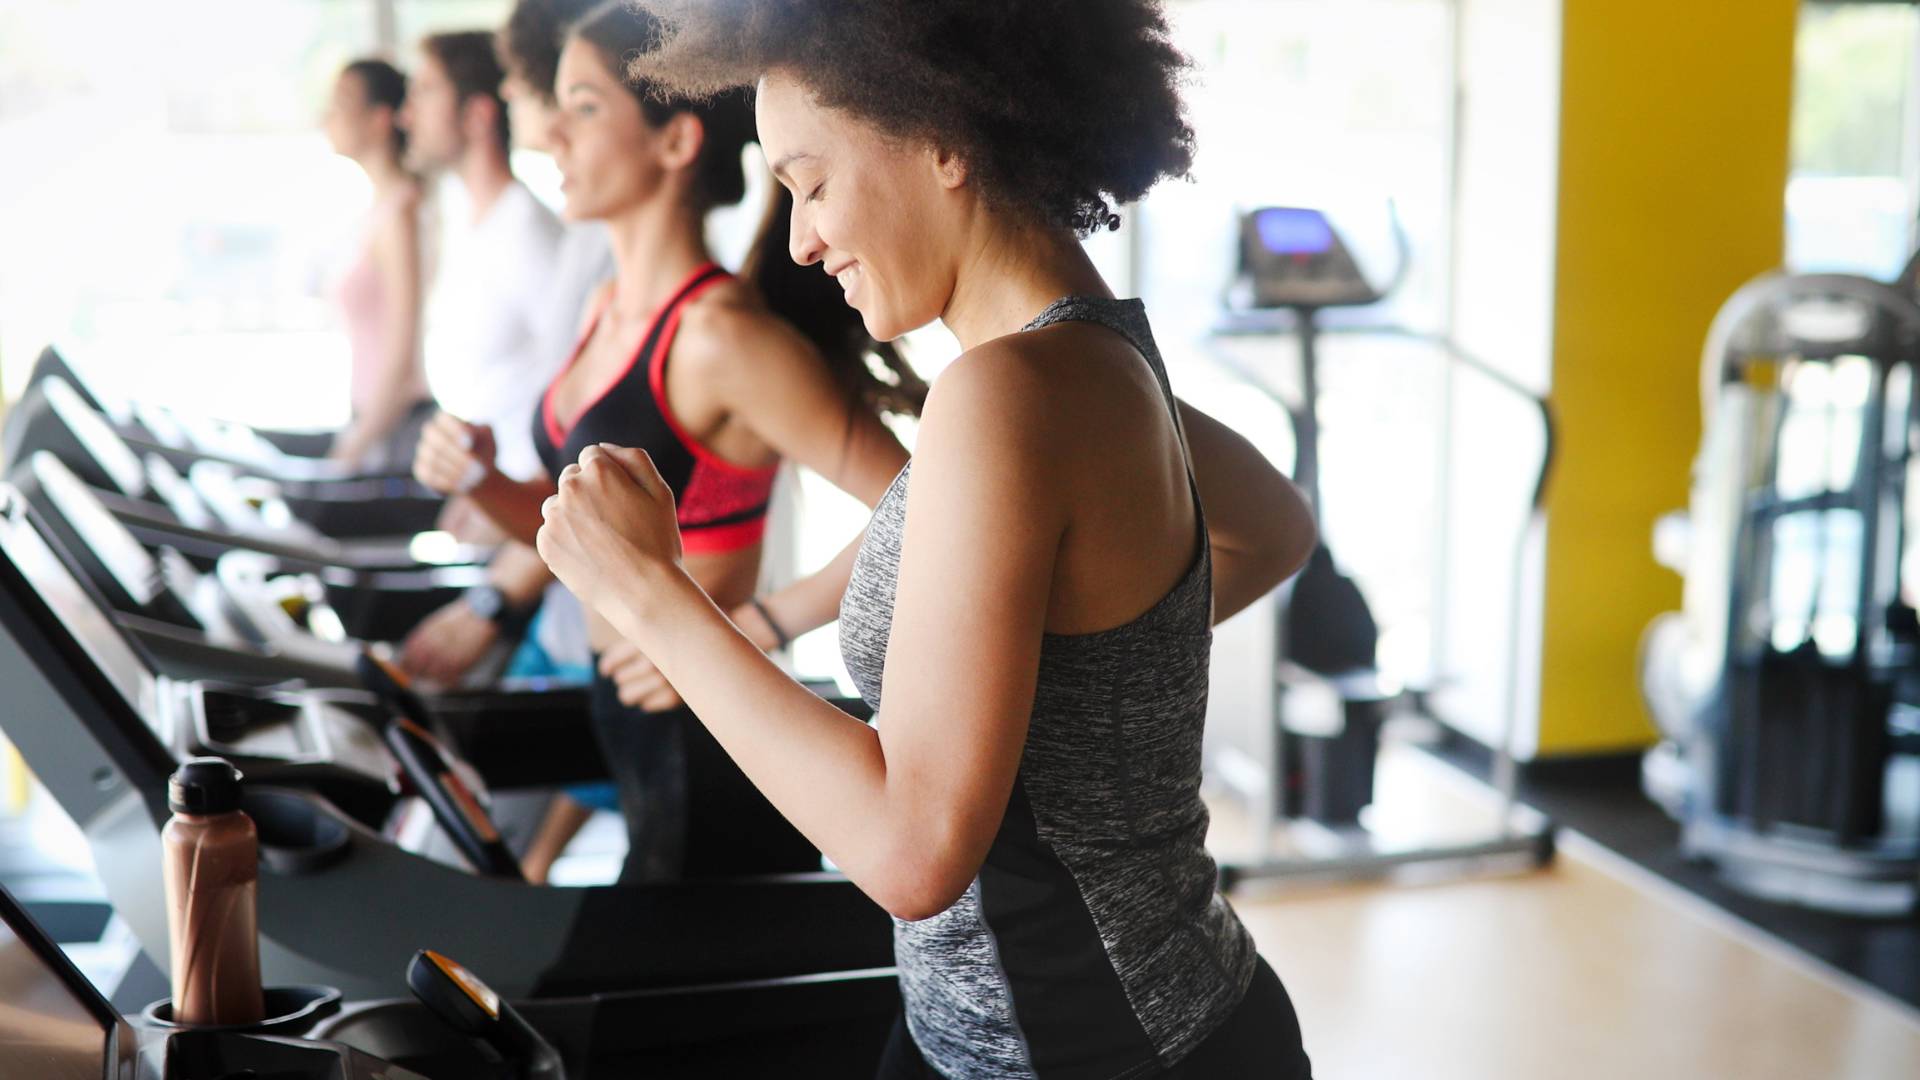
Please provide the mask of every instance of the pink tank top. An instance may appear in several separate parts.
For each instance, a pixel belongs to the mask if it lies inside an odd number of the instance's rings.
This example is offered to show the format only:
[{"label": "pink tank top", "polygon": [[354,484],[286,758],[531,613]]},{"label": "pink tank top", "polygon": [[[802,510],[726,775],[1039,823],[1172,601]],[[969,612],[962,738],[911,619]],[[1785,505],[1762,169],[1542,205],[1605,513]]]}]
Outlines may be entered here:
[{"label": "pink tank top", "polygon": [[[373,250],[373,234],[385,215],[409,212],[403,196],[395,194],[378,199],[368,214],[366,231],[354,260],[336,281],[332,292],[343,316],[351,352],[350,401],[354,415],[362,414],[382,391],[386,374],[382,366],[389,361],[386,353],[390,321],[398,315],[382,281]],[[417,341],[404,361],[410,369],[401,389],[409,401],[424,400],[430,396]]]}]

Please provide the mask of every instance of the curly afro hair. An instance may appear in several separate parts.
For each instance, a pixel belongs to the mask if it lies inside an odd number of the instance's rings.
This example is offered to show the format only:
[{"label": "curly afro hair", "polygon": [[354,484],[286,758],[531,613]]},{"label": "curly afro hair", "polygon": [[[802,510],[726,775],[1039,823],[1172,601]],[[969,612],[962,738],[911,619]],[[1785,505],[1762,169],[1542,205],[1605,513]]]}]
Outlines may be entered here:
[{"label": "curly afro hair", "polygon": [[961,155],[985,199],[1083,234],[1120,223],[1112,205],[1137,200],[1162,178],[1188,176],[1195,142],[1178,91],[1189,61],[1173,44],[1158,0],[638,0],[664,27],[658,46],[633,58],[629,74],[677,94],[705,95],[751,84],[774,69],[798,78],[821,104],[866,120],[888,135],[938,144]]}]

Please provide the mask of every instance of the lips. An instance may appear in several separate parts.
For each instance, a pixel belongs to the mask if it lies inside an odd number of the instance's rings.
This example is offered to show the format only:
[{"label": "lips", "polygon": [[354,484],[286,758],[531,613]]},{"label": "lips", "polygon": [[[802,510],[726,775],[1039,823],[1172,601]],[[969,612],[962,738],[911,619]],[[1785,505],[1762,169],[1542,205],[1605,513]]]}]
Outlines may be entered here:
[{"label": "lips", "polygon": [[860,276],[859,264],[853,260],[826,271],[841,285],[844,294],[850,294],[857,284]]}]

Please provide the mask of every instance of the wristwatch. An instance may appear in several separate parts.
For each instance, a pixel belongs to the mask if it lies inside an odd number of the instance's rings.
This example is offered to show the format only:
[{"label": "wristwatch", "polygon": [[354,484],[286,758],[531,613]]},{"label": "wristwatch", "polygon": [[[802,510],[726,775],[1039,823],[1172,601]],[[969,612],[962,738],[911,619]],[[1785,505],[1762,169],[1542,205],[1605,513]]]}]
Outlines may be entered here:
[{"label": "wristwatch", "polygon": [[539,604],[525,609],[516,609],[498,587],[491,584],[481,584],[470,587],[463,593],[463,601],[474,613],[492,622],[505,631],[516,633],[525,628]]}]

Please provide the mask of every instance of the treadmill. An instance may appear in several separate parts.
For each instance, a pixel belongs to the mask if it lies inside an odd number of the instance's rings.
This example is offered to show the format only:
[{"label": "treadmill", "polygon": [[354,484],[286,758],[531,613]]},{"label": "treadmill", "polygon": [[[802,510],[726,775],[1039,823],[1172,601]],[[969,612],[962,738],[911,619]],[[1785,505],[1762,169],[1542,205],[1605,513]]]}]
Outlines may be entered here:
[{"label": "treadmill", "polygon": [[[543,1001],[513,1006],[467,967],[436,951],[396,959],[416,1000],[352,1001],[330,986],[264,986],[267,1015],[257,1024],[207,1028],[176,1027],[165,999],[123,1016],[6,889],[0,887],[0,1077],[40,1080],[532,1080],[585,1080],[642,1075],[658,1080],[726,1075],[792,1075],[803,1062],[808,1075],[865,1072],[878,1052],[842,1023],[807,1029],[804,1017],[780,1030],[744,1030],[717,1037],[612,1051],[580,1017],[575,1003]],[[707,986],[694,993],[654,992],[632,998],[631,1017],[657,1030],[713,1029],[711,1017],[779,1005],[768,996],[786,989],[775,982]]]},{"label": "treadmill", "polygon": [[141,451],[93,404],[85,392],[56,374],[43,377],[9,414],[7,463],[12,467],[41,451],[51,452],[94,489],[111,510],[147,541],[168,543],[194,559],[208,562],[230,548],[243,547],[292,558],[363,569],[404,568],[428,564],[446,565],[486,561],[488,552],[432,533],[425,541],[416,534],[432,526],[411,503],[411,482],[358,483],[347,491],[354,509],[353,537],[341,540],[304,520],[283,485],[222,461],[199,460],[180,466],[152,450]]},{"label": "treadmill", "polygon": [[485,578],[484,567],[466,566],[384,571],[348,570],[255,551],[226,550],[205,570],[170,545],[152,547],[141,541],[63,461],[43,449],[13,470],[12,483],[34,512],[39,527],[70,571],[95,588],[122,624],[146,644],[166,674],[267,684],[296,678],[322,685],[360,685],[355,669],[363,641],[398,641],[424,618]]},{"label": "treadmill", "polygon": [[[31,400],[46,381],[61,380],[75,390],[90,409],[102,414],[122,436],[142,451],[161,454],[183,470],[201,459],[223,462],[264,477],[298,483],[318,483],[390,477],[403,478],[400,474],[364,473],[324,460],[325,448],[331,444],[331,434],[266,432],[244,424],[195,416],[152,403],[129,401],[93,385],[53,346],[44,347],[30,373],[22,401]],[[20,421],[9,420],[0,439],[0,455],[16,456],[26,435]]]},{"label": "treadmill", "polygon": [[[259,828],[262,846],[259,910],[263,974],[271,985],[323,983],[358,998],[403,994],[396,958],[426,944],[473,964],[510,1000],[532,999],[524,1009],[536,1027],[595,1061],[617,1060],[691,1042],[767,1045],[802,1039],[814,1053],[847,1053],[847,1072],[870,1068],[898,1006],[889,920],[841,875],[815,872],[649,885],[547,887],[426,857],[397,843],[390,831],[405,789],[428,794],[450,774],[470,774],[449,752],[440,774],[424,775],[393,752],[394,720],[309,694],[179,682],[159,675],[38,534],[17,491],[0,484],[0,680],[11,696],[6,732],[45,787],[87,837],[108,898],[156,963],[167,967],[168,945],[160,881],[165,778],[186,754],[215,753],[235,761],[249,777],[245,808]],[[433,824],[460,839],[491,828],[483,801],[427,798]]]}]

